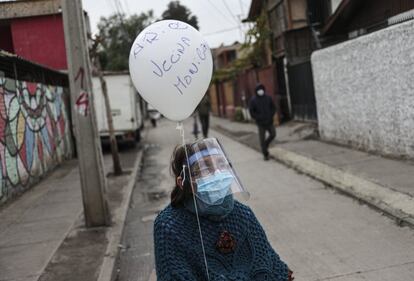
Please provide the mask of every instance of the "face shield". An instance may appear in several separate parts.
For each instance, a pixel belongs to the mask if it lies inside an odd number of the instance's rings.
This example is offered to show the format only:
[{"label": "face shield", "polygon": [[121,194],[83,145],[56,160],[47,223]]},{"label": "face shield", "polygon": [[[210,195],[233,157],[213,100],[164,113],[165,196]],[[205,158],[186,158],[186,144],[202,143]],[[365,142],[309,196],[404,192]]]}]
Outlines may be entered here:
[{"label": "face shield", "polygon": [[249,194],[244,188],[240,182],[238,177],[226,155],[222,147],[216,138],[208,138],[195,143],[191,146],[191,150],[188,161],[189,167],[189,171],[191,174],[192,185],[194,189],[195,196],[204,203],[208,205],[221,205],[225,199],[229,195],[233,196],[237,199],[247,200],[249,198]]}]

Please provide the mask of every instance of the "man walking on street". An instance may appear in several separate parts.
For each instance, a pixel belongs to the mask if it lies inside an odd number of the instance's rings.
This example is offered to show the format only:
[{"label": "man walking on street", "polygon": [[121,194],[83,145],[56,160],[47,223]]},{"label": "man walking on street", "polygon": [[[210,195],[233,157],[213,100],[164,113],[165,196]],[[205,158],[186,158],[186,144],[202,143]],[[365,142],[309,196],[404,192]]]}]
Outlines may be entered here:
[{"label": "man walking on street", "polygon": [[206,94],[203,98],[198,106],[197,110],[199,115],[199,117],[202,129],[203,137],[206,138],[208,137],[209,121],[209,117],[211,109],[211,105],[208,94]]},{"label": "man walking on street", "polygon": [[[257,84],[255,91],[256,95],[252,98],[249,104],[249,109],[251,117],[255,120],[258,126],[259,134],[259,138],[262,151],[265,160],[269,160],[269,155],[268,148],[270,144],[276,136],[276,131],[273,122],[273,117],[276,112],[276,108],[271,97],[265,94],[265,87],[261,84]],[[270,134],[266,139],[266,130]]]}]

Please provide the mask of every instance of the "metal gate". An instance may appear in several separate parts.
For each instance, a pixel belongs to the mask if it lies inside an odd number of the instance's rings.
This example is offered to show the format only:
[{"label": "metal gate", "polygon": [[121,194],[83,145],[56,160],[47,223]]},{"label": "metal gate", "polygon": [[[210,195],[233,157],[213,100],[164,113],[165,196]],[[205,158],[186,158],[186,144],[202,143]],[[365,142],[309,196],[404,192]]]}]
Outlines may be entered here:
[{"label": "metal gate", "polygon": [[288,70],[289,86],[292,111],[294,119],[300,120],[315,121],[317,120],[316,103],[314,91],[313,78],[311,65],[311,61],[307,61],[297,64],[288,66]]}]

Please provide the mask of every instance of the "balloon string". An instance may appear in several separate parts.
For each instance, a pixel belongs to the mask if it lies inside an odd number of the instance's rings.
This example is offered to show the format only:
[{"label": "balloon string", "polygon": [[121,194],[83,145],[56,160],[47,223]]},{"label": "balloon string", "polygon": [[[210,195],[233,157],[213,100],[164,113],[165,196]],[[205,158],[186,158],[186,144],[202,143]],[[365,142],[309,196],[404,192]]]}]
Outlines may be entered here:
[{"label": "balloon string", "polygon": [[[205,266],[207,275],[207,280],[210,281],[208,265],[206,256],[201,227],[198,210],[196,202],[195,193],[195,189],[194,189],[192,177],[191,172],[188,172],[193,196],[193,201],[195,209],[198,226],[200,237]],[[182,138],[182,142],[185,152],[187,162],[187,166],[189,162],[188,152],[185,140],[185,134],[184,127],[181,121],[177,125],[176,129],[179,130]],[[190,167],[188,166],[188,171],[190,171]],[[185,175],[185,170],[184,172],[184,177]]]}]

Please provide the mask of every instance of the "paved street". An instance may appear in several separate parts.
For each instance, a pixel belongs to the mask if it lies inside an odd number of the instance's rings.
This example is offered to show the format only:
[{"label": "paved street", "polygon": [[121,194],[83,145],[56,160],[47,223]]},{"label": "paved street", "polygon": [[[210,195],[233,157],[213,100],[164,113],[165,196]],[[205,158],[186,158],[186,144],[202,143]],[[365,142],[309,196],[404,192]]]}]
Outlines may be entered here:
[{"label": "paved street", "polygon": [[153,249],[152,226],[156,215],[167,203],[168,196],[167,191],[171,189],[172,185],[171,177],[169,171],[169,163],[172,152],[176,144],[180,142],[179,132],[175,129],[176,124],[168,121],[164,121],[159,124],[157,128],[149,128],[148,136],[144,143],[144,153],[142,163],[141,172],[132,196],[129,211],[126,220],[119,261],[115,269],[115,280],[132,280],[147,281],[154,267],[153,254]]},{"label": "paved street", "polygon": [[[314,281],[319,280],[352,281],[357,280],[393,281],[414,280],[414,231],[407,227],[400,228],[390,219],[378,212],[352,199],[337,193],[316,181],[274,161],[264,162],[260,153],[213,131],[211,135],[219,138],[234,164],[244,185],[251,192],[251,199],[246,203],[253,209],[266,230],[269,239],[280,255],[295,272],[296,280]],[[173,183],[168,168],[172,149],[179,141],[179,135],[175,128],[175,123],[163,120],[158,127],[150,130],[146,141],[147,145],[141,177],[135,189],[127,220],[122,246],[123,248],[118,265],[117,280],[149,280],[154,267],[152,245],[152,224],[157,212],[169,201],[165,194],[171,188]],[[190,130],[188,123],[187,138],[191,139]]]}]

